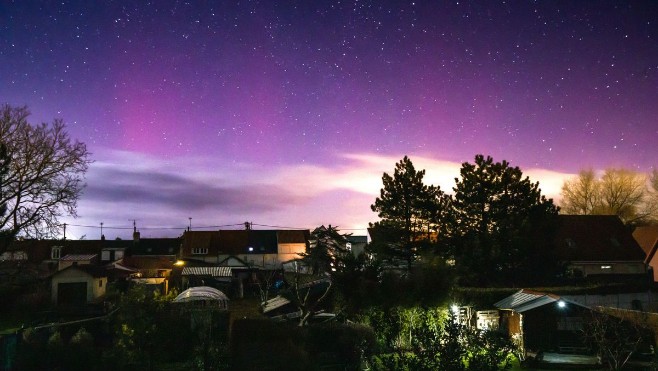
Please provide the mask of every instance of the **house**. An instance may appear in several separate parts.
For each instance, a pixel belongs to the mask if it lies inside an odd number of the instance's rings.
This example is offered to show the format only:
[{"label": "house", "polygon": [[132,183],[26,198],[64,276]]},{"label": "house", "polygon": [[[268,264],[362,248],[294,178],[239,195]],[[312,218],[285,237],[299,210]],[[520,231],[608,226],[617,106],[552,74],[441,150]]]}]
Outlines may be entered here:
[{"label": "house", "polygon": [[346,248],[349,252],[350,250],[354,256],[357,257],[360,255],[365,253],[365,249],[368,243],[367,236],[356,236],[350,235],[346,237],[348,241]]},{"label": "house", "polygon": [[231,257],[238,258],[252,267],[262,269],[278,269],[283,262],[297,258],[307,250],[310,233],[308,230],[256,230],[248,229],[246,230],[192,231],[186,231],[182,238],[182,244],[179,257],[184,260],[192,260],[205,263],[218,264]]},{"label": "house", "polygon": [[66,259],[71,259],[71,255],[96,255],[95,261],[88,261],[95,264],[106,263],[122,257],[124,252],[132,243],[132,241],[117,240],[106,240],[102,238],[99,240],[44,240],[28,239],[13,241],[6,253],[2,256],[9,262],[13,262],[23,264],[28,264],[39,269],[43,277],[47,277],[56,271],[65,268],[73,262],[67,263],[65,259],[60,265],[60,261],[63,257],[70,256]]},{"label": "house", "polygon": [[570,270],[574,276],[619,277],[640,276],[646,274],[645,254],[631,233],[618,217],[614,215],[559,215],[557,219],[557,228],[554,239],[555,253],[559,260],[569,265]]},{"label": "house", "polygon": [[154,257],[165,258],[173,262],[176,261],[182,242],[182,238],[141,238],[139,232],[135,231],[133,234],[133,240],[126,252],[126,255],[137,257]]},{"label": "house", "polygon": [[645,254],[645,263],[649,266],[652,271],[652,277],[654,282],[658,282],[658,256],[657,252],[658,248],[658,225],[654,225],[652,226],[641,226],[636,228],[632,234],[634,238],[643,250]]},{"label": "house", "polygon": [[85,265],[71,265],[57,272],[51,276],[51,300],[53,304],[60,305],[78,305],[95,302],[102,298],[106,292],[107,283],[108,279],[106,270],[102,267],[87,264]]},{"label": "house", "polygon": [[507,334],[531,357],[544,352],[559,353],[587,353],[587,348],[583,333],[583,326],[591,312],[590,308],[579,303],[557,295],[523,289],[493,304],[500,311],[500,322],[499,329]]},{"label": "house", "polygon": [[128,282],[143,284],[152,286],[164,294],[168,293],[170,284],[169,281],[174,266],[174,262],[168,258],[156,256],[125,256],[124,258],[116,262],[111,265],[114,270],[119,270],[129,272],[128,277]]}]

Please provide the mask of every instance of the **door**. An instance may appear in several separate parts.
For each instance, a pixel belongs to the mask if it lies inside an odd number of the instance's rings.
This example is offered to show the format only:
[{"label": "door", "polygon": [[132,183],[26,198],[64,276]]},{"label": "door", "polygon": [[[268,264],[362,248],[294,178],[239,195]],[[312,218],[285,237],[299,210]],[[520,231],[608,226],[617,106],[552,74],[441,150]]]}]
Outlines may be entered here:
[{"label": "door", "polygon": [[70,305],[85,304],[87,300],[87,282],[75,282],[73,283],[58,283],[58,290],[57,305]]}]

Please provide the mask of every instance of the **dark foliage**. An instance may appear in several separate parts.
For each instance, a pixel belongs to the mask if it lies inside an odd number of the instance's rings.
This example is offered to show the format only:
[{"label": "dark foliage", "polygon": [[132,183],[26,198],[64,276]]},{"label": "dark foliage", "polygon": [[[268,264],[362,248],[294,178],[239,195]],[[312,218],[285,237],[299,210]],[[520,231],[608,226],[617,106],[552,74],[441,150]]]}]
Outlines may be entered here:
[{"label": "dark foliage", "polygon": [[476,155],[474,164],[463,163],[454,191],[452,237],[449,251],[455,260],[462,284],[485,286],[493,284],[530,284],[536,281],[545,281],[555,276],[558,271],[558,264],[552,252],[551,236],[553,235],[558,208],[541,194],[538,183],[532,183],[521,171],[518,167],[511,167],[506,161],[494,162],[492,158]]},{"label": "dark foliage", "polygon": [[381,246],[391,248],[393,253],[401,256],[407,260],[409,269],[419,246],[419,242],[430,238],[432,232],[442,225],[451,199],[441,191],[439,187],[424,185],[423,180],[425,170],[417,171],[409,158],[406,156],[396,164],[393,176],[384,173],[382,178],[383,186],[371,209],[377,213],[381,220],[372,226],[386,230],[388,235],[394,239],[387,240],[388,244]]},{"label": "dark foliage", "polygon": [[242,319],[234,322],[231,330],[232,334],[231,352],[234,368],[246,370],[314,370],[329,369],[358,370],[363,355],[368,356],[374,344],[374,337],[372,331],[366,327],[352,324],[347,325],[337,323],[313,325],[301,327],[285,323],[274,323],[270,321]]}]

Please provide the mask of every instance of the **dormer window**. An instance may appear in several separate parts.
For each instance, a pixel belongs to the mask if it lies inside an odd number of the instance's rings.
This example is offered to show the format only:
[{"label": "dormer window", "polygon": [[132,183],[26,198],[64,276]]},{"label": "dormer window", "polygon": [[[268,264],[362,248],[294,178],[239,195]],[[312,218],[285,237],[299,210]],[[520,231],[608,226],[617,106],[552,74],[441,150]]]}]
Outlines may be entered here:
[{"label": "dormer window", "polygon": [[192,254],[199,255],[203,255],[208,254],[208,248],[193,248],[192,250]]},{"label": "dormer window", "polygon": [[62,247],[60,246],[55,246],[51,248],[51,259],[56,260],[60,259],[61,257],[61,251]]}]

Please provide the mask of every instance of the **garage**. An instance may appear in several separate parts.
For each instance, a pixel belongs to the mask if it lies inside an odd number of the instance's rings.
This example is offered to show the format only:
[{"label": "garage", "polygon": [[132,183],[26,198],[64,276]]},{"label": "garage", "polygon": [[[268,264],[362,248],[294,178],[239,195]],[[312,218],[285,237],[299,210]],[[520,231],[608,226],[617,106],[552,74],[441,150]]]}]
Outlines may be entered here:
[{"label": "garage", "polygon": [[57,305],[77,305],[86,303],[87,299],[87,282],[72,282],[70,283],[59,283],[57,293],[58,293],[57,300]]}]

